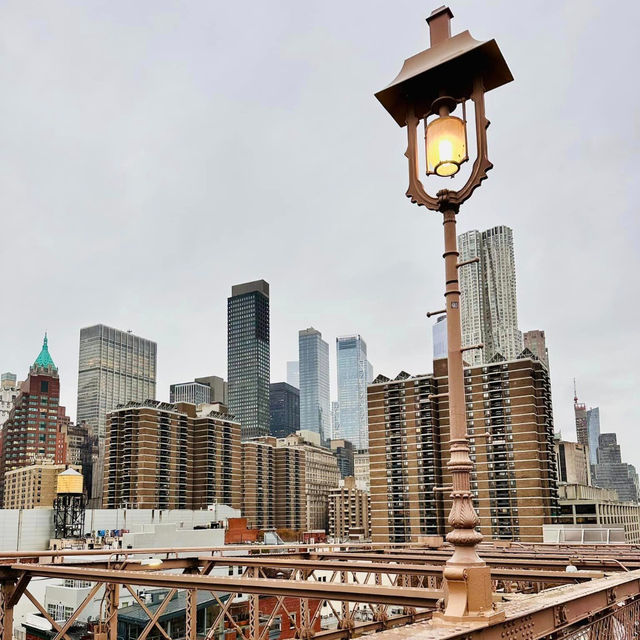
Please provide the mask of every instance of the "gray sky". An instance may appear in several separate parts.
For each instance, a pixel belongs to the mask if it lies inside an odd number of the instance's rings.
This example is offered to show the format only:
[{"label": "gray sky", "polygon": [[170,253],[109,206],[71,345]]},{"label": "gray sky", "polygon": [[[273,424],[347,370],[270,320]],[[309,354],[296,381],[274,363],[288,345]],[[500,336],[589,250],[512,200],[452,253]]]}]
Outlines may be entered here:
[{"label": "gray sky", "polygon": [[[79,327],[102,322],[158,341],[160,399],[168,399],[168,384],[204,375],[226,375],[226,300],[232,284],[263,277],[271,283],[272,381],[284,380],[286,360],[297,359],[297,330],[313,324],[330,343],[333,367],[336,335],[358,332],[366,339],[374,370],[394,377],[401,368],[413,373],[431,372],[431,325],[423,312],[442,306],[442,220],[406,200],[405,131],[396,126],[372,95],[395,77],[404,59],[428,46],[425,18],[438,4],[404,0],[293,2],[53,1],[7,0],[0,5],[0,192],[4,303],[0,321],[0,368],[24,377],[48,329],[51,353],[61,372],[63,401],[75,415]],[[515,232],[520,329],[544,328],[550,352],[556,426],[567,437],[574,437],[572,377],[577,377],[580,399],[601,409],[602,430],[618,432],[626,460],[640,467],[639,290],[638,154],[640,85],[638,78],[640,4],[635,2],[482,1],[461,0],[452,4],[454,33],[467,29],[478,39],[496,38],[516,80],[488,95],[489,150],[495,169],[461,212],[459,231],[508,224]]]}]

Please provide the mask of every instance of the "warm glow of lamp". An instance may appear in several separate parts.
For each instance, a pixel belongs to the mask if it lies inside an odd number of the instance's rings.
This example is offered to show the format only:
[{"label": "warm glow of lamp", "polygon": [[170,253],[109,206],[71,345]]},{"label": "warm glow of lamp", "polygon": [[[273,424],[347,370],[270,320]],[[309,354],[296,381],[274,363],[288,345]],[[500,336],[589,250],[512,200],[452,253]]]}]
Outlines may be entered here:
[{"label": "warm glow of lamp", "polygon": [[443,177],[454,176],[459,170],[461,164],[467,160],[465,123],[462,119],[448,115],[441,115],[427,124],[425,133],[427,164],[427,174],[435,174]]}]

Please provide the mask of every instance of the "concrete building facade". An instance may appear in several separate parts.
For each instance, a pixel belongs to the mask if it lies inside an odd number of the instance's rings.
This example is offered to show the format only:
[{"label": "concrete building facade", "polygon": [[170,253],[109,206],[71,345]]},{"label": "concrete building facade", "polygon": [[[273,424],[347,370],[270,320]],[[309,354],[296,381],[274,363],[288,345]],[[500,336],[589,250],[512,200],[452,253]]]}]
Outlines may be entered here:
[{"label": "concrete building facade", "polygon": [[1,374],[0,383],[0,429],[8,417],[12,407],[14,399],[18,396],[20,388],[20,384],[17,380],[17,375],[6,371],[5,373]]},{"label": "concrete building facade", "polygon": [[169,403],[186,402],[191,403],[196,405],[206,403],[211,403],[211,389],[208,385],[194,381],[190,382],[170,384]]},{"label": "concrete building facade", "polygon": [[354,454],[354,476],[357,488],[364,490],[369,491],[370,487],[370,462],[368,449],[362,449],[356,451]]},{"label": "concrete building facade", "polygon": [[591,466],[589,460],[589,448],[581,444],[569,441],[563,441],[556,437],[554,445],[557,463],[558,477],[558,481],[565,484],[586,485],[591,485]]},{"label": "concrete building facade", "polygon": [[625,532],[625,542],[629,544],[640,544],[640,504],[619,500],[616,490],[573,484],[559,486],[559,493],[560,515],[558,520],[559,524],[584,526],[601,525],[607,527],[623,527]]},{"label": "concrete building facade", "polygon": [[[465,368],[464,376],[467,426],[473,467],[471,486],[482,532],[487,538],[540,542],[543,524],[552,524],[558,513],[557,479],[550,383],[547,369],[537,359],[523,358],[510,361]],[[370,460],[373,541],[410,542],[424,535],[442,535],[447,531],[446,520],[452,504],[448,494],[435,489],[452,483],[451,476],[446,466],[449,459],[449,421],[447,396],[446,359],[434,362],[435,374],[412,376],[403,371],[394,381],[379,375],[369,389]]]}]

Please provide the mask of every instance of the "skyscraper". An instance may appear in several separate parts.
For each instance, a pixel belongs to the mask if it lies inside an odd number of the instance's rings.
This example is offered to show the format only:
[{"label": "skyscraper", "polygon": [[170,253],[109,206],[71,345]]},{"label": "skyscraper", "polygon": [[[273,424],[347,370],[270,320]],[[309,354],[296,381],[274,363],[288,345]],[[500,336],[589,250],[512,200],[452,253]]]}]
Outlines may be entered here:
[{"label": "skyscraper", "polygon": [[370,375],[371,368],[367,360],[367,345],[360,335],[350,335],[336,338],[337,363],[338,399],[340,416],[339,427],[339,433],[334,433],[332,437],[345,439],[351,442],[356,449],[364,449],[368,447],[367,412],[367,384],[371,382]]},{"label": "skyscraper", "polygon": [[320,332],[313,328],[299,331],[299,364],[300,386],[300,429],[308,430],[319,434],[323,442],[330,437],[330,424],[331,420],[330,407],[329,345],[323,340]]},{"label": "skyscraper", "polygon": [[[577,438],[577,442],[585,446],[589,447],[589,436],[587,422],[587,414],[586,405],[578,401],[577,393],[574,379],[574,413]],[[591,458],[591,450],[590,452],[590,460]]]},{"label": "skyscraper", "polygon": [[80,334],[77,406],[77,423],[85,422],[93,435],[98,437],[98,458],[95,463],[92,476],[91,498],[93,506],[98,506],[102,501],[104,457],[104,439],[106,431],[106,414],[120,405],[132,401],[139,402],[156,399],[157,343],[122,330],[99,324],[81,329]]},{"label": "skyscraper", "polygon": [[508,360],[518,357],[523,349],[523,338],[518,328],[515,265],[512,229],[502,225],[482,232],[475,230],[461,234],[458,238],[459,261],[464,262],[478,257],[479,261],[460,267],[462,342],[464,347],[483,343],[482,348],[465,352],[465,360],[472,365],[492,362],[497,355]]},{"label": "skyscraper", "polygon": [[281,382],[270,384],[271,435],[277,438],[284,437],[296,432],[300,427],[300,405],[299,390],[288,383]]},{"label": "skyscraper", "polygon": [[542,362],[549,368],[548,350],[546,346],[545,332],[542,330],[531,330],[523,333],[523,340],[524,348],[526,348]]},{"label": "skyscraper", "polygon": [[597,456],[599,443],[600,431],[600,424],[599,407],[588,409],[586,413],[587,429],[589,448],[589,454],[590,462],[592,465],[598,462]]},{"label": "skyscraper", "polygon": [[299,367],[299,361],[287,361],[287,383],[299,389],[300,384]]},{"label": "skyscraper", "polygon": [[106,428],[106,414],[119,405],[131,401],[140,402],[156,398],[157,344],[150,340],[137,336],[130,332],[123,331],[99,324],[81,329],[80,333],[77,414],[77,423],[84,422],[100,437],[104,437]]},{"label": "skyscraper", "polygon": [[26,380],[21,384],[19,392],[13,401],[9,414],[0,431],[0,498],[3,497],[5,473],[43,460],[61,464],[66,463],[66,435],[65,428],[68,421],[64,407],[59,406],[60,382],[57,368],[49,353],[47,336],[45,335],[42,349],[30,369]]},{"label": "skyscraper", "polygon": [[448,357],[447,323],[446,315],[439,316],[437,321],[433,326],[432,331],[433,353],[433,359],[436,360],[446,358]]},{"label": "skyscraper", "polygon": [[594,467],[593,482],[595,486],[616,490],[621,501],[638,503],[640,497],[640,487],[637,473],[633,466],[622,462],[620,446],[617,442],[617,437],[615,433],[604,433],[599,436],[597,462]]},{"label": "skyscraper", "polygon": [[270,335],[269,312],[269,285],[264,279],[232,286],[232,296],[228,300],[228,391],[230,412],[241,422],[243,440],[268,435],[270,427]]}]

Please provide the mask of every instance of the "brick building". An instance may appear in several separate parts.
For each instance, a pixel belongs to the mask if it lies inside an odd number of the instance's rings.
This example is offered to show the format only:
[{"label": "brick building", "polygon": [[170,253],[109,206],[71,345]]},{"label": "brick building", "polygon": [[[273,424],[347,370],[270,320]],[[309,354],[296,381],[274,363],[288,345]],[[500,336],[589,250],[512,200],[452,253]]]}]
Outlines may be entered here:
[{"label": "brick building", "polygon": [[356,486],[355,477],[346,477],[342,488],[333,490],[329,495],[329,517],[328,534],[335,540],[342,540],[357,539],[368,540],[371,536],[371,522],[370,499],[369,492],[360,490]]},{"label": "brick building", "polygon": [[[6,472],[5,477],[4,509],[30,509],[40,507],[52,507],[56,498],[57,476],[68,468],[67,464],[57,464],[49,458],[35,459],[33,464]],[[80,467],[76,465],[75,470],[80,471]]]},{"label": "brick building", "polygon": [[[464,376],[467,424],[471,457],[474,463],[471,486],[482,532],[487,538],[542,542],[542,526],[554,523],[558,513],[557,477],[549,374],[544,365],[524,352],[521,358],[464,368]],[[369,411],[372,527],[373,541],[414,542],[420,535],[443,535],[449,529],[445,521],[452,505],[448,493],[439,488],[451,485],[451,476],[446,467],[449,457],[449,420],[447,392],[447,360],[436,360],[434,364],[434,374],[413,376],[403,372],[393,381],[380,375],[368,389]]]},{"label": "brick building", "polygon": [[242,499],[241,478],[240,425],[227,411],[223,405],[195,405],[187,403],[170,404],[152,400],[141,402],[130,402],[108,414],[105,453],[103,507],[108,508],[203,509],[214,503],[222,503],[240,509]]},{"label": "brick building", "polygon": [[58,371],[49,353],[46,334],[40,354],[30,368],[26,381],[21,383],[19,392],[15,399],[0,433],[0,497],[4,492],[5,473],[18,468],[29,466],[36,458],[49,460],[57,464],[63,464],[67,461],[66,438],[66,427],[68,420],[64,407],[59,406],[60,384]]}]

